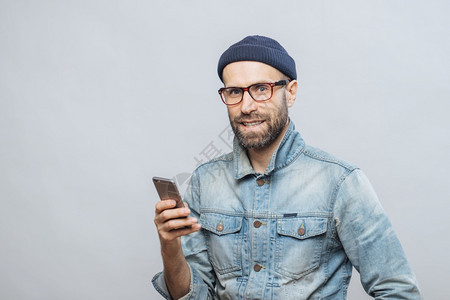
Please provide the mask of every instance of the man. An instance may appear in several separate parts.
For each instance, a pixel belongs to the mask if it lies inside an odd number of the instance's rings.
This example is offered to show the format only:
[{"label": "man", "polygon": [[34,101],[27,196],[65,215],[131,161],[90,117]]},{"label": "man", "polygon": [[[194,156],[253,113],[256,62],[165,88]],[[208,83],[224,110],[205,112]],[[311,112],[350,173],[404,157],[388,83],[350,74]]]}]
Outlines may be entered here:
[{"label": "man", "polygon": [[288,115],[288,108],[294,104],[298,87],[295,62],[277,41],[263,36],[249,36],[227,49],[219,60],[218,73],[225,87],[219,90],[222,101],[226,104],[231,125],[235,134],[233,152],[199,166],[194,172],[185,199],[190,208],[175,208],[175,201],[161,201],[156,204],[155,222],[159,234],[164,271],[153,278],[154,287],[167,299],[345,299],[353,266],[359,271],[363,287],[369,295],[381,299],[420,299],[421,295],[414,275],[406,259],[400,244],[368,180],[358,168],[311,146],[306,145]]}]

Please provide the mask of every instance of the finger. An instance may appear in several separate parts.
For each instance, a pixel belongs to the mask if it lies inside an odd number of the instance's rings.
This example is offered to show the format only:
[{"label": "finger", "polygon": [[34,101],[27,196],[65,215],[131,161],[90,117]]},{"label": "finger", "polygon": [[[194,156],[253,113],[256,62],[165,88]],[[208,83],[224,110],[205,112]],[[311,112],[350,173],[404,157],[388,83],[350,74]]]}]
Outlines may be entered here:
[{"label": "finger", "polygon": [[[190,210],[187,208],[174,208],[170,209],[167,209],[158,214],[155,215],[155,217],[154,221],[156,225],[158,228],[163,225],[167,222],[173,220],[186,221],[186,220],[190,213]],[[176,222],[177,225],[180,222]]]},{"label": "finger", "polygon": [[164,223],[159,227],[159,230],[164,231],[172,231],[191,226],[198,223],[197,219],[192,217],[188,217],[188,218],[175,219],[171,219]]},{"label": "finger", "polygon": [[178,229],[166,232],[163,232],[160,234],[160,238],[169,241],[171,241],[182,236],[190,234],[200,230],[201,228],[201,224],[197,223],[194,224],[188,227],[185,227]]},{"label": "finger", "polygon": [[155,211],[156,213],[160,213],[165,210],[167,209],[174,208],[176,205],[176,201],[171,199],[167,200],[162,200],[158,201],[155,205]]},{"label": "finger", "polygon": [[190,213],[190,210],[187,208],[175,208],[171,209],[167,209],[161,212],[160,214],[156,215],[156,218],[162,222],[166,222],[172,219],[183,218],[188,217]]},{"label": "finger", "polygon": [[175,230],[176,234],[181,236],[183,235],[187,235],[200,230],[201,228],[201,224],[197,223],[192,225],[191,226],[182,228]]}]

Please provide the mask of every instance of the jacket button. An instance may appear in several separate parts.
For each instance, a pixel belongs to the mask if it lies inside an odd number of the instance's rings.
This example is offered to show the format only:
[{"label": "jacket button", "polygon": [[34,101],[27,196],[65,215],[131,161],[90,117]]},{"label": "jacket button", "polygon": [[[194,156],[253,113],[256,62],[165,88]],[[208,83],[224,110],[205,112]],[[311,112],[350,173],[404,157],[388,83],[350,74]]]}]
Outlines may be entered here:
[{"label": "jacket button", "polygon": [[217,225],[216,230],[220,232],[223,231],[224,228],[222,223],[221,223]]},{"label": "jacket button", "polygon": [[259,272],[262,268],[262,266],[258,264],[255,264],[254,266],[254,270],[255,272]]},{"label": "jacket button", "polygon": [[305,230],[302,226],[299,230],[298,228],[298,233],[301,237],[302,236],[305,234]]},{"label": "jacket button", "polygon": [[265,184],[265,180],[263,179],[258,179],[257,182],[258,186],[263,186]]},{"label": "jacket button", "polygon": [[255,228],[259,228],[262,224],[263,223],[258,220],[253,223]]}]

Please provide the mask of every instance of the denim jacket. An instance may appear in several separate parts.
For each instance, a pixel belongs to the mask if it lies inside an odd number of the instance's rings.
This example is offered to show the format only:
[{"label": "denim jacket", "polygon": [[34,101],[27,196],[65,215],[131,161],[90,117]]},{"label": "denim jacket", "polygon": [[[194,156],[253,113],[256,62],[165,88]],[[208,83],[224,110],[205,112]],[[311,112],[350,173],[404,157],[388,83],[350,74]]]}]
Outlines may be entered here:
[{"label": "denim jacket", "polygon": [[[306,145],[290,120],[290,125],[264,174],[255,173],[245,151],[235,139],[233,152],[201,165],[192,175],[190,186],[185,196],[194,217],[203,225],[201,231],[182,237],[183,251],[191,271],[190,292],[181,299],[345,299],[353,266],[359,271],[362,284],[367,293],[377,299],[422,299],[415,277],[407,261],[399,241],[366,176],[356,167],[315,148]],[[171,299],[161,272],[153,278],[153,285],[164,298]]]}]

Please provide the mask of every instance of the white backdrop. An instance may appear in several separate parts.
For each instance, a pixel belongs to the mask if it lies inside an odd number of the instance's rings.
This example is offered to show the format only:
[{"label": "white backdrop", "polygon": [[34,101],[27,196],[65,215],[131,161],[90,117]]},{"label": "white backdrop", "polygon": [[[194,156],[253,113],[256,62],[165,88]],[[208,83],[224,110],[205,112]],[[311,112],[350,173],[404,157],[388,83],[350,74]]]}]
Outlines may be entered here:
[{"label": "white backdrop", "polygon": [[[231,44],[250,34],[268,35],[278,40],[297,61],[300,86],[297,102],[290,112],[291,117],[307,142],[358,165],[368,174],[398,234],[427,299],[447,298],[450,267],[448,230],[449,200],[448,180],[450,141],[449,137],[450,63],[450,1],[389,0],[371,1],[205,1],[25,1],[1,0],[0,10],[0,299],[161,299],[150,284],[153,274],[161,269],[158,238],[153,224],[154,204],[158,199],[150,178],[155,175],[169,177],[190,173],[212,142],[222,153],[229,150],[220,137],[228,122],[225,109],[216,92],[221,85],[216,74],[217,61],[221,53]],[[367,299],[355,276],[350,287],[349,299]]]}]

